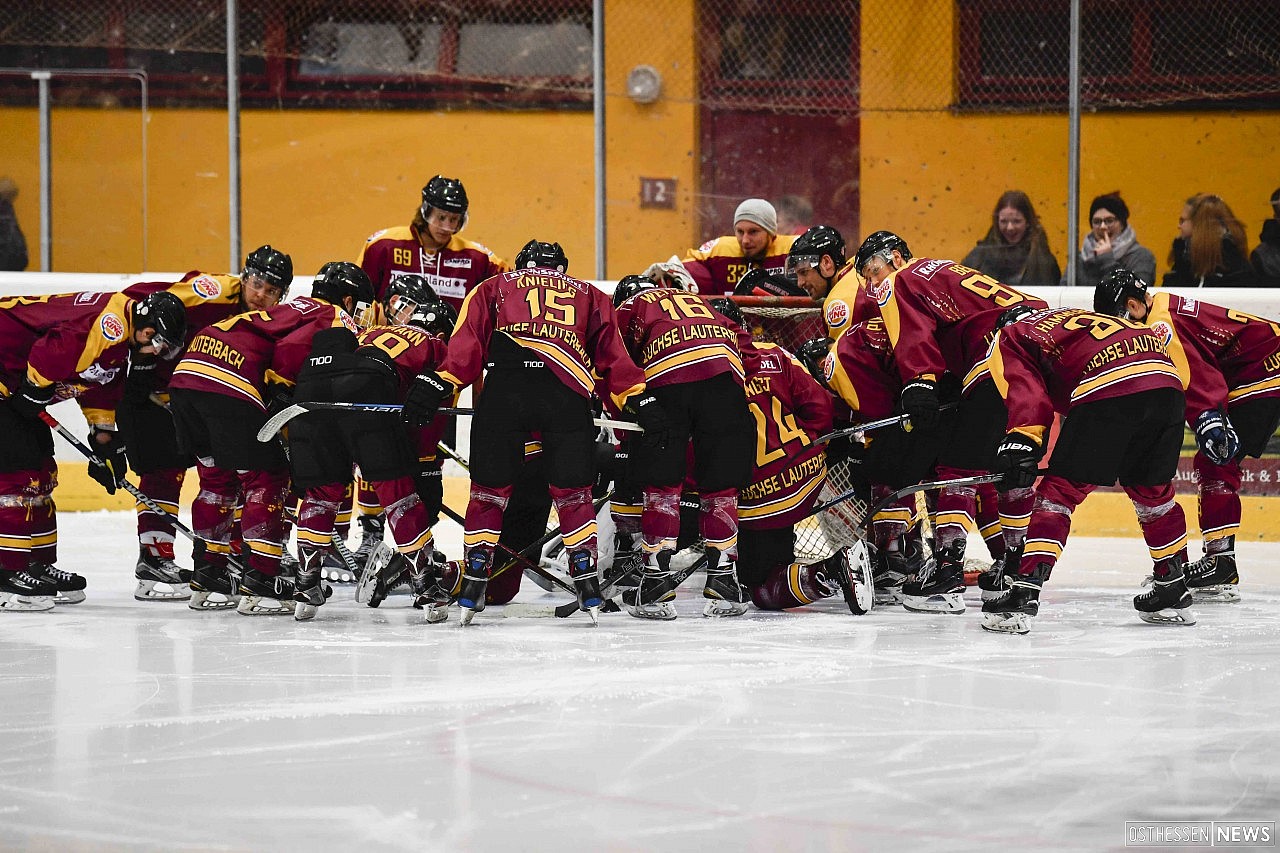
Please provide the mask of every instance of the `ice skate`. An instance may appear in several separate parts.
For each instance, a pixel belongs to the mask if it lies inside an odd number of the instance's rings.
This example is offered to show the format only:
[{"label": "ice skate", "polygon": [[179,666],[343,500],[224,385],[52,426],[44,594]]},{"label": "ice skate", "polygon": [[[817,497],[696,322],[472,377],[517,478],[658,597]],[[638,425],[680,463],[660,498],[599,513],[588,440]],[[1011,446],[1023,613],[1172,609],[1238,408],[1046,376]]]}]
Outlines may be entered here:
[{"label": "ice skate", "polygon": [[1205,554],[1198,560],[1188,565],[1185,571],[1186,581],[1195,602],[1234,603],[1240,601],[1239,588],[1239,579],[1234,548],[1234,537],[1228,537],[1232,542],[1232,547],[1228,550]]},{"label": "ice skate", "polygon": [[226,565],[218,566],[201,559],[197,559],[189,581],[191,593],[188,605],[192,610],[218,610],[231,608],[237,606],[239,599],[237,588]]},{"label": "ice skate", "polygon": [[1039,596],[1044,582],[1048,579],[1051,569],[1047,564],[1042,563],[1037,565],[1031,574],[1026,576],[1017,574],[1003,575],[1002,580],[1007,585],[1005,590],[990,599],[984,600],[982,608],[982,629],[998,633],[1025,634],[1029,632],[1031,620],[1038,614]]},{"label": "ice skate", "polygon": [[464,626],[470,625],[476,614],[484,610],[486,603],[485,598],[492,561],[492,552],[488,548],[478,547],[472,549],[466,558],[458,598],[458,603],[461,610],[460,622]]},{"label": "ice skate", "polygon": [[667,621],[677,619],[677,614],[674,605],[677,584],[675,574],[671,568],[671,562],[674,552],[669,549],[663,549],[653,556],[652,561],[644,569],[638,586],[633,590],[629,590],[623,594],[623,604],[629,615],[638,618]]},{"label": "ice skate", "polygon": [[822,576],[825,581],[834,581],[838,586],[846,604],[853,615],[863,615],[870,611],[876,602],[876,592],[867,547],[864,542],[858,541],[854,545],[843,548],[823,562]]},{"label": "ice skate", "polygon": [[979,575],[977,581],[982,600],[986,602],[998,599],[1011,588],[1013,580],[1017,577],[1023,547],[1019,546],[1017,549],[1008,551],[993,562],[990,568]]},{"label": "ice skate", "polygon": [[903,607],[910,612],[959,614],[965,611],[964,597],[963,555],[962,546],[943,550],[934,554],[936,561],[931,572],[919,579],[903,584]]},{"label": "ice skate", "polygon": [[55,603],[60,604],[71,604],[84,602],[85,598],[86,579],[78,574],[61,570],[50,564],[39,562],[32,562],[28,570],[30,574],[53,585],[56,590]]},{"label": "ice skate", "polygon": [[27,571],[12,572],[0,570],[0,610],[12,612],[32,612],[52,610],[55,606],[55,599],[57,592],[55,585]]},{"label": "ice skate", "polygon": [[380,514],[376,515],[363,515],[358,519],[361,530],[361,540],[353,555],[356,565],[362,572],[367,567],[368,563],[384,540],[385,515]]},{"label": "ice skate", "polygon": [[171,541],[158,541],[141,545],[139,556],[135,569],[136,584],[133,598],[140,601],[189,601],[192,594],[189,584],[191,572],[178,566],[174,561],[174,547]]},{"label": "ice skate", "polygon": [[570,553],[568,558],[569,566],[569,575],[577,594],[579,609],[588,613],[594,626],[599,624],[599,615],[603,600],[601,592],[599,574],[594,557],[587,550],[579,549]]},{"label": "ice skate", "polygon": [[380,544],[364,569],[357,585],[355,597],[357,602],[376,608],[399,586],[409,582],[410,565],[403,555],[384,542]]},{"label": "ice skate", "polygon": [[1171,562],[1169,574],[1162,578],[1154,577],[1150,590],[1134,597],[1133,604],[1143,622],[1154,624],[1189,626],[1195,624],[1196,618],[1190,607],[1192,599],[1183,571],[1183,565],[1180,559],[1175,558]]},{"label": "ice skate", "polygon": [[923,573],[925,562],[918,526],[897,538],[897,547],[891,551],[887,548],[876,553],[873,563],[874,604],[880,606],[900,605],[903,599],[902,586],[913,575],[918,575]]},{"label": "ice skate", "polygon": [[294,613],[293,585],[281,576],[272,577],[254,569],[248,569],[241,578],[238,585],[240,599],[236,609],[242,615],[285,615]]},{"label": "ice skate", "polygon": [[300,550],[300,561],[293,592],[294,608],[294,617],[296,621],[306,621],[312,619],[327,599],[322,581],[322,568],[325,554],[321,551],[305,547]]},{"label": "ice skate", "polygon": [[435,552],[429,553],[424,549],[415,554],[409,564],[408,580],[414,595],[412,606],[416,609],[425,610],[425,621],[429,624],[435,624],[448,620],[448,608],[451,601],[451,585],[447,579],[448,565],[438,558]]}]

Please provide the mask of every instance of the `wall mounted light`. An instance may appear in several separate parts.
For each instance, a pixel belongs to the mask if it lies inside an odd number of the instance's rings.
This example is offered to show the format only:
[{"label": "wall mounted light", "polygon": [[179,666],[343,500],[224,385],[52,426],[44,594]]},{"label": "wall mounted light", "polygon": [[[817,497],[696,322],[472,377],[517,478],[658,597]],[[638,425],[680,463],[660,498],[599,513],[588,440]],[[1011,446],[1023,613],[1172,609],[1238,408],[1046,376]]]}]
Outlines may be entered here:
[{"label": "wall mounted light", "polygon": [[654,67],[647,64],[641,64],[634,67],[628,72],[626,80],[626,92],[628,97],[638,104],[650,104],[656,101],[661,95],[662,81],[661,73]]}]

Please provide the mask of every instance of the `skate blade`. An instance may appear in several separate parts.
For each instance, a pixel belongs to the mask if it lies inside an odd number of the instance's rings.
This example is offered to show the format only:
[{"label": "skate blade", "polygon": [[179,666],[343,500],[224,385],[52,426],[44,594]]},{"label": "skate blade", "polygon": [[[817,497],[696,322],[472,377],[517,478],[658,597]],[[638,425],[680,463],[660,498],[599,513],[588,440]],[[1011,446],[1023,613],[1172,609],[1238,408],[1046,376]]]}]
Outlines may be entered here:
[{"label": "skate blade", "polygon": [[238,595],[231,595],[192,588],[188,605],[190,609],[211,611],[228,609],[236,607],[240,600]]},{"label": "skate blade", "polygon": [[1196,624],[1196,615],[1188,608],[1167,608],[1154,612],[1138,612],[1141,620],[1150,624],[1181,626],[1191,626]]},{"label": "skate blade", "polygon": [[1030,631],[1030,617],[1021,613],[983,613],[981,627],[985,630],[996,633],[1025,634]]},{"label": "skate blade", "polygon": [[377,580],[377,575],[375,572],[365,571],[355,588],[355,599],[357,603],[375,607],[382,602],[380,598],[377,604],[371,603],[376,586]]},{"label": "skate blade", "polygon": [[960,614],[965,611],[965,605],[962,593],[948,593],[929,596],[916,596],[904,595],[902,604],[905,609],[911,612],[928,613]]},{"label": "skate blade", "polygon": [[425,607],[425,622],[428,624],[436,624],[441,623],[447,620],[449,614],[448,605],[433,604]]},{"label": "skate blade", "polygon": [[248,616],[271,615],[290,615],[294,613],[296,603],[292,600],[245,594],[241,596],[240,600],[236,608],[239,614]]},{"label": "skate blade", "polygon": [[874,596],[874,605],[880,607],[898,605],[902,604],[904,598],[900,587],[882,588],[877,586]]},{"label": "skate blade", "polygon": [[304,603],[295,603],[294,614],[295,621],[307,621],[313,619],[317,613],[318,606]]},{"label": "skate blade", "polygon": [[171,583],[146,579],[137,579],[134,595],[135,600],[144,601],[188,601],[192,596],[192,591],[187,583]]},{"label": "skate blade", "polygon": [[1198,603],[1238,603],[1241,599],[1237,585],[1221,585],[1190,589],[1194,600]]},{"label": "skate blade", "polygon": [[55,609],[55,599],[51,596],[24,596],[12,593],[0,593],[0,610],[15,612],[41,612]]},{"label": "skate blade", "polygon": [[463,626],[467,626],[471,625],[475,615],[480,611],[464,606],[460,606],[460,624]]},{"label": "skate blade", "polygon": [[600,605],[584,608],[591,620],[592,627],[598,627],[599,621]]},{"label": "skate blade", "polygon": [[74,590],[76,591],[68,591],[60,592],[54,597],[54,601],[58,604],[74,604],[83,602],[86,598],[84,591]]},{"label": "skate blade", "polygon": [[677,613],[672,602],[660,602],[644,605],[639,604],[633,605],[624,602],[624,607],[629,615],[642,619],[662,621],[671,621],[677,619]]},{"label": "skate blade", "polygon": [[723,618],[740,616],[746,613],[747,609],[746,603],[729,602],[717,599],[709,599],[704,603],[703,616],[711,618]]}]

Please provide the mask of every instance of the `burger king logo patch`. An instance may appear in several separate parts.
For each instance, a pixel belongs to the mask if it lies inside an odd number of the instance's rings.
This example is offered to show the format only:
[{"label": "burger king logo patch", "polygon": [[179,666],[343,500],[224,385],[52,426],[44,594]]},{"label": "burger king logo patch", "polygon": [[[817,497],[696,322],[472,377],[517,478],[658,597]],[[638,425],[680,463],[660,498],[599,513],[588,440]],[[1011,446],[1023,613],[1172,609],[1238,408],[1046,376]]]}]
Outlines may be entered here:
[{"label": "burger king logo patch", "polygon": [[848,322],[850,315],[849,306],[842,300],[838,299],[828,302],[825,308],[825,314],[826,324],[831,328],[839,328],[844,326]]},{"label": "burger king logo patch", "polygon": [[218,297],[222,292],[222,288],[220,282],[211,276],[201,275],[192,280],[191,285],[194,293],[204,299],[212,299]]},{"label": "burger king logo patch", "polygon": [[100,329],[103,336],[112,343],[120,341],[125,336],[125,325],[121,318],[113,313],[107,313],[102,316],[100,320]]},{"label": "burger king logo patch", "polygon": [[1151,330],[1160,341],[1163,346],[1167,347],[1172,340],[1173,336],[1173,332],[1171,327],[1166,321],[1158,321],[1151,326]]},{"label": "burger king logo patch", "polygon": [[821,362],[822,373],[825,381],[829,383],[834,375],[835,365],[835,356],[829,353]]}]

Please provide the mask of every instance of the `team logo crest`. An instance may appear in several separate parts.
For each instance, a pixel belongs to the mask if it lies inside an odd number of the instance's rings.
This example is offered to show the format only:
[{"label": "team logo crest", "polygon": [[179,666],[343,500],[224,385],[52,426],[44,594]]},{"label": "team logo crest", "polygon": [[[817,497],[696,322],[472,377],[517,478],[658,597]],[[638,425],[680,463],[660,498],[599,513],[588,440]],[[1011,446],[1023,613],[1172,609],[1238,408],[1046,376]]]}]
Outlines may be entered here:
[{"label": "team logo crest", "polygon": [[1151,331],[1160,341],[1163,346],[1167,347],[1173,338],[1173,331],[1170,325],[1164,321],[1158,321],[1151,326]]},{"label": "team logo crest", "polygon": [[839,328],[844,326],[848,322],[850,315],[850,311],[848,305],[842,300],[837,299],[830,302],[825,306],[826,322],[830,328]]},{"label": "team logo crest", "polygon": [[889,276],[877,285],[867,284],[867,291],[880,307],[884,306],[889,302],[892,297],[893,291],[892,276]]},{"label": "team logo crest", "polygon": [[211,276],[201,275],[192,280],[191,285],[194,293],[204,299],[212,299],[218,297],[222,292],[222,288],[220,282]]},{"label": "team logo crest", "polygon": [[829,383],[834,374],[835,366],[835,356],[829,352],[823,359],[821,363],[822,373],[825,381]]},{"label": "team logo crest", "polygon": [[100,329],[103,336],[109,341],[113,343],[122,340],[125,334],[125,325],[121,318],[113,313],[107,313],[102,316],[100,320]]},{"label": "team logo crest", "polygon": [[360,330],[354,320],[343,310],[338,310],[338,316],[343,325],[349,330],[354,333],[358,333]]},{"label": "team logo crest", "polygon": [[700,246],[699,251],[704,252],[710,252],[714,247],[716,243],[716,239],[712,239],[705,242]]}]

